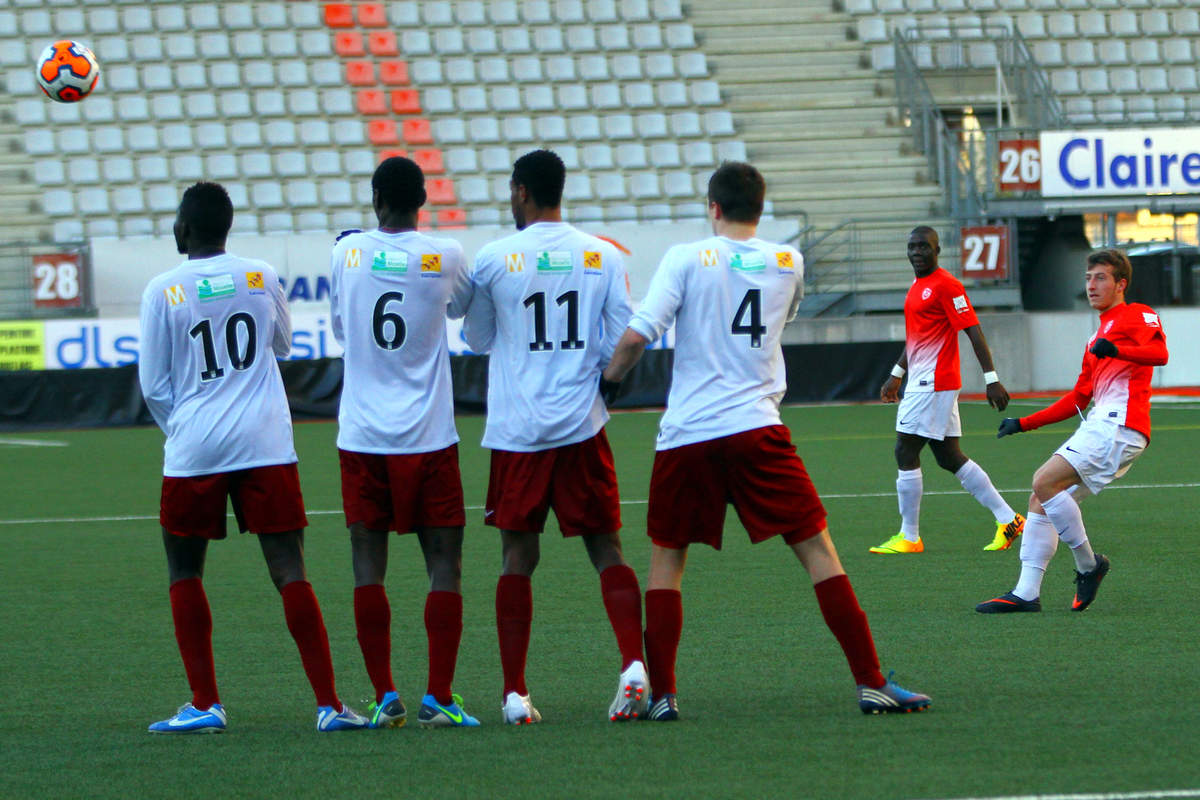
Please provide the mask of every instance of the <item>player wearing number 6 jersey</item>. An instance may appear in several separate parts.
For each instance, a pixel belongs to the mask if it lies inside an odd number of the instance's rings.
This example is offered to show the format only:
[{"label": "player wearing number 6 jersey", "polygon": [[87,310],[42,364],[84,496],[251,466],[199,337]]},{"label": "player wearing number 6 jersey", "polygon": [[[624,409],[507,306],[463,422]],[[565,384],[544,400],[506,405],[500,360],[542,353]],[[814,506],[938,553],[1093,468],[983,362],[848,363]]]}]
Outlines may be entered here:
[{"label": "player wearing number 6 jersey", "polygon": [[636,576],[623,559],[618,531],[621,525],[617,485],[612,456],[603,428],[609,416],[598,391],[601,370],[631,316],[624,264],[617,248],[562,221],[560,205],[565,178],[564,164],[554,153],[539,149],[516,160],[511,181],[512,212],[518,233],[483,247],[477,254],[472,279],[476,291],[463,328],[468,343],[478,352],[490,352],[487,421],[482,446],[493,449],[484,523],[501,528],[503,566],[496,593],[497,624],[504,681],[504,720],[513,725],[539,721],[524,680],[532,614],[531,576],[539,560],[539,538],[550,508],[554,509],[563,536],[580,536],[600,577],[602,595],[622,656],[622,675],[608,716],[615,721],[634,718],[645,710],[646,687],[641,634],[641,598]]},{"label": "player wearing number 6 jersey", "polygon": [[307,523],[299,485],[290,414],[276,357],[286,357],[292,344],[290,316],[280,281],[270,265],[225,253],[225,244],[234,213],[227,192],[217,183],[197,183],[184,192],[174,229],[177,247],[188,259],[150,282],[142,298],[139,378],[145,400],[157,424],[167,433],[160,517],[170,579],[170,598],[176,636],[193,697],[175,716],[150,725],[153,733],[207,733],[224,731],[227,717],[218,697],[212,653],[212,616],[201,581],[209,539],[225,538],[227,496],[231,501],[240,530],[256,533],[273,581],[281,594],[288,628],[296,642],[318,704],[317,728],[325,732],[365,727],[367,721],[343,705],[337,697],[327,635],[317,600],[305,575],[302,532]]},{"label": "player wearing number 6 jersey", "polygon": [[810,574],[823,616],[842,647],[858,686],[859,704],[864,713],[923,710],[931,700],[883,679],[867,619],[841,566],[826,525],[826,512],[780,417],[779,404],[787,386],[780,339],[785,323],[794,316],[803,292],[803,261],[796,249],[756,238],[757,224],[763,208],[766,185],[758,171],[748,164],[725,162],[710,178],[707,200],[714,237],[669,249],[655,274],[641,308],[631,322],[603,375],[607,381],[620,381],[649,344],[676,324],[672,383],[660,429],[649,491],[648,532],[653,544],[647,594],[645,638],[653,697],[649,718],[662,721],[677,720],[675,665],[682,629],[681,583],[689,545],[702,542],[720,550],[726,505],[732,502],[753,543],[781,535]]},{"label": "player wearing number 6 jersey", "polygon": [[471,299],[471,288],[461,245],[452,239],[431,237],[416,230],[417,212],[426,200],[423,172],[410,159],[395,157],[380,162],[372,178],[373,203],[379,229],[342,236],[333,249],[330,301],[333,333],[344,348],[344,381],[339,410],[338,444],[345,516],[350,533],[355,584],[354,605],[358,638],[375,694],[371,717],[373,727],[399,727],[408,714],[393,682],[391,667],[391,611],[385,588],[389,530],[418,534],[430,583],[424,613],[429,653],[427,688],[417,719],[426,726],[477,726],[477,719],[466,714],[451,689],[462,631],[461,554],[465,518],[446,331],[446,317],[462,318]]}]

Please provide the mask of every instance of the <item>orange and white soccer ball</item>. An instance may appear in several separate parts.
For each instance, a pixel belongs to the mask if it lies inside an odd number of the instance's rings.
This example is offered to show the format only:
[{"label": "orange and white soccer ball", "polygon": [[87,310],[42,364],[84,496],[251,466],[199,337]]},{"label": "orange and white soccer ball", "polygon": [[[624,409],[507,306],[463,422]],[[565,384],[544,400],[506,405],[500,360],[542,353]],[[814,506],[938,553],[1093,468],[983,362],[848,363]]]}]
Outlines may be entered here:
[{"label": "orange and white soccer ball", "polygon": [[44,93],[54,101],[71,103],[83,100],[95,89],[100,73],[100,66],[93,52],[86,46],[79,42],[68,40],[59,40],[44,49],[37,62],[37,81]]}]

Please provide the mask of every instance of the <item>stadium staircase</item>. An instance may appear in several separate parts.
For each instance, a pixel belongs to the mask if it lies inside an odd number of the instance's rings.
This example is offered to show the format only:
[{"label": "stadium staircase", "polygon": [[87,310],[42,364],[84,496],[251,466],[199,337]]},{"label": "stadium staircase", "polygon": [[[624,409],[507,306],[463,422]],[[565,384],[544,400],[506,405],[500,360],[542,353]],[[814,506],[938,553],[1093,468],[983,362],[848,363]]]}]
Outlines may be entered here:
[{"label": "stadium staircase", "polygon": [[32,180],[32,162],[25,150],[23,142],[23,130],[16,122],[14,114],[14,98],[6,93],[0,93],[0,182],[5,187],[0,196],[0,242],[23,242],[36,241],[49,235],[51,227],[43,215],[35,211],[39,206],[41,190]]},{"label": "stadium staircase", "polygon": [[[803,212],[809,239],[833,243],[853,232],[862,277],[854,283],[857,291],[894,290],[912,282],[903,247],[910,229],[918,223],[946,227],[949,222],[935,215],[943,189],[927,178],[925,157],[911,152],[907,131],[895,124],[895,100],[890,78],[871,69],[869,48],[854,37],[854,17],[831,6],[830,0],[764,0],[744,6],[713,0],[694,0],[687,4],[688,14],[745,143],[750,160],[764,172],[777,217]],[[848,247],[816,248],[830,255],[829,264],[810,256],[810,273],[844,270]],[[801,313],[815,314],[845,310],[838,292],[809,300]]]}]

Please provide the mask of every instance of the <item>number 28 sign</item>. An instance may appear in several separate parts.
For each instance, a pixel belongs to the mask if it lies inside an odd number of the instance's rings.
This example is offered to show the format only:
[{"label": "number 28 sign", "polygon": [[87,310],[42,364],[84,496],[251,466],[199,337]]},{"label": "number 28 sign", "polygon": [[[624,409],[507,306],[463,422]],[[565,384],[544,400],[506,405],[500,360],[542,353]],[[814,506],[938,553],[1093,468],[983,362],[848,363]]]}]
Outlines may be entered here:
[{"label": "number 28 sign", "polygon": [[52,253],[33,256],[34,308],[58,308],[79,307],[83,305],[82,281],[80,255],[76,253]]},{"label": "number 28 sign", "polygon": [[981,226],[961,227],[960,234],[963,278],[994,280],[1004,279],[1007,275],[1009,234],[1008,226]]}]

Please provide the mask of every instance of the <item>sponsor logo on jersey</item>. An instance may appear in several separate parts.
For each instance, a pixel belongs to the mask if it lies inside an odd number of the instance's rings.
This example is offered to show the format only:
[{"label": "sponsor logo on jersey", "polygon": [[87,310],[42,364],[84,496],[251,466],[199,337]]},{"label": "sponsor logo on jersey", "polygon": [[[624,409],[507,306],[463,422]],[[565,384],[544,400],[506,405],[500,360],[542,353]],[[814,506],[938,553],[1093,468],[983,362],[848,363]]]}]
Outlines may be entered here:
[{"label": "sponsor logo on jersey", "polygon": [[925,287],[922,292],[921,297],[922,300],[928,300],[932,295],[932,289],[928,287]]},{"label": "sponsor logo on jersey", "polygon": [[236,292],[233,274],[227,274],[208,278],[201,278],[196,281],[196,291],[200,302],[209,302],[233,296]]},{"label": "sponsor logo on jersey", "polygon": [[538,272],[567,272],[571,271],[573,267],[573,263],[570,251],[538,251],[537,256],[536,267]]},{"label": "sponsor logo on jersey", "polygon": [[602,271],[602,256],[600,252],[596,251],[584,251],[583,255],[584,263],[584,268],[585,274],[600,274]]},{"label": "sponsor logo on jersey", "polygon": [[794,271],[794,261],[791,252],[787,251],[781,251],[776,253],[776,262],[777,266],[780,271]]},{"label": "sponsor logo on jersey", "polygon": [[263,274],[260,270],[253,272],[246,272],[245,274],[247,289],[249,294],[265,294],[265,286]]},{"label": "sponsor logo on jersey", "polygon": [[734,253],[730,259],[729,265],[732,270],[744,272],[760,272],[765,270],[766,262],[764,255],[758,251],[751,253]]},{"label": "sponsor logo on jersey", "polygon": [[164,295],[170,307],[175,308],[181,306],[186,305],[187,299],[182,285],[174,285],[164,289]]},{"label": "sponsor logo on jersey", "polygon": [[957,313],[966,313],[969,309],[967,299],[965,295],[960,295],[953,298],[953,305]]},{"label": "sponsor logo on jersey", "polygon": [[376,250],[374,254],[371,267],[372,271],[386,272],[403,274],[407,272],[408,260],[407,253],[401,252]]},{"label": "sponsor logo on jersey", "polygon": [[715,267],[718,263],[718,252],[714,249],[707,249],[700,252],[700,263],[701,267]]},{"label": "sponsor logo on jersey", "polygon": [[421,259],[421,275],[431,277],[440,277],[442,270],[441,254],[422,254]]},{"label": "sponsor logo on jersey", "polygon": [[1109,320],[1105,325],[1102,330],[1103,333],[1108,333],[1111,329],[1113,325],[1113,320]]},{"label": "sponsor logo on jersey", "polygon": [[525,265],[524,253],[512,253],[505,256],[505,262],[507,271],[511,273],[519,273],[524,271]]},{"label": "sponsor logo on jersey", "polygon": [[360,248],[350,248],[347,252],[345,258],[345,268],[350,269],[361,267],[361,257],[362,253]]},{"label": "sponsor logo on jersey", "polygon": [[1156,313],[1142,312],[1144,322],[1147,326],[1154,327],[1160,327],[1159,317]]}]

